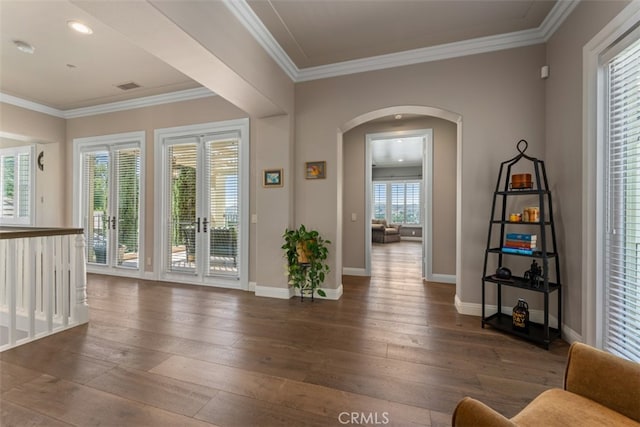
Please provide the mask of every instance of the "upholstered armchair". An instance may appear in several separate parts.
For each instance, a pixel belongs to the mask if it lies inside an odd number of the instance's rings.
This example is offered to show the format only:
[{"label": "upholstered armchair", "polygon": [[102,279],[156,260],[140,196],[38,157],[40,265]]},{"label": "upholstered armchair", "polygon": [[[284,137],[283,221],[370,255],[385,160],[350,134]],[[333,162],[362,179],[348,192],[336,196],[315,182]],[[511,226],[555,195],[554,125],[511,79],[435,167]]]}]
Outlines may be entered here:
[{"label": "upholstered armchair", "polygon": [[401,224],[387,224],[386,220],[382,220],[372,219],[372,242],[377,243],[387,243],[400,241],[400,232]]},{"label": "upholstered armchair", "polygon": [[547,427],[562,426],[636,426],[640,426],[640,364],[629,361],[581,343],[574,343],[569,351],[563,389],[551,389],[542,393],[513,418],[508,419],[479,401],[466,396],[458,405],[453,413],[452,426],[459,427],[543,426]]}]

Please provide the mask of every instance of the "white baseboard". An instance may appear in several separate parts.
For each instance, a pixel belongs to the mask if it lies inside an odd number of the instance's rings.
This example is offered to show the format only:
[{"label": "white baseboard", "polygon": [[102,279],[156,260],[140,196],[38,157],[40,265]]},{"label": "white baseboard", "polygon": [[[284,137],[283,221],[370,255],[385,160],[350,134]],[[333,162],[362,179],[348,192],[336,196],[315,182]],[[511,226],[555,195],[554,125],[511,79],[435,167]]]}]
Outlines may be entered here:
[{"label": "white baseboard", "polygon": [[254,286],[255,291],[255,295],[261,297],[265,297],[281,299],[290,299],[294,294],[291,288],[287,286],[286,288],[275,286],[271,286],[261,285],[256,283]]},{"label": "white baseboard", "polygon": [[357,276],[369,276],[364,268],[356,268],[344,267],[343,270],[342,274],[344,275]]},{"label": "white baseboard", "polygon": [[562,336],[565,341],[570,344],[574,343],[575,342],[584,342],[581,335],[576,332],[565,324],[563,324],[562,327]]},{"label": "white baseboard", "polygon": [[401,236],[401,241],[415,241],[422,242],[422,237],[406,236]]},{"label": "white baseboard", "polygon": [[256,282],[254,282],[250,281],[249,283],[248,281],[248,288],[247,290],[251,292],[255,292],[256,288]]},{"label": "white baseboard", "polygon": [[[334,289],[332,289],[322,288],[326,294],[326,297],[319,296],[317,293],[314,296],[314,298],[320,299],[335,300],[339,300],[343,293],[343,286],[341,283],[338,288]],[[295,288],[294,293],[295,297],[300,297],[300,290]]]},{"label": "white baseboard", "polygon": [[441,283],[456,284],[456,276],[454,275],[436,274],[432,274],[428,279],[427,277],[427,281],[437,282]]},{"label": "white baseboard", "polygon": [[[460,300],[456,293],[455,300],[455,307],[460,314],[470,315],[479,317],[482,316],[482,305],[477,303],[465,303]],[[544,323],[544,311],[536,309],[529,309],[529,317],[532,322],[540,323]],[[557,328],[558,322],[556,316],[549,315],[549,323],[550,327]],[[487,315],[497,312],[497,306],[493,305],[486,305],[485,308]],[[508,314],[512,312],[513,308],[514,307],[502,306],[502,313]],[[567,326],[563,325],[563,332]]]}]

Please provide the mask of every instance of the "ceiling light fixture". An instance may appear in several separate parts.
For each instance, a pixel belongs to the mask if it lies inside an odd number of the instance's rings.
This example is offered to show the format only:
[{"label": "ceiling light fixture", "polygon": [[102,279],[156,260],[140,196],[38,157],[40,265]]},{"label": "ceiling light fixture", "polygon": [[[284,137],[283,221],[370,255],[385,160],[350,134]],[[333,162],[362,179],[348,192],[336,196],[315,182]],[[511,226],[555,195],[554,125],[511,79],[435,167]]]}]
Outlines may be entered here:
[{"label": "ceiling light fixture", "polygon": [[402,115],[400,114],[396,114],[395,117],[396,120],[402,119]]},{"label": "ceiling light fixture", "polygon": [[35,50],[33,46],[26,42],[19,40],[14,40],[13,42],[17,49],[24,53],[33,54]]},{"label": "ceiling light fixture", "polygon": [[68,21],[67,24],[70,28],[82,34],[88,35],[93,33],[93,30],[85,24],[82,23],[78,21],[75,21],[71,20],[73,21]]},{"label": "ceiling light fixture", "polygon": [[403,162],[403,159],[398,159],[398,162]]}]

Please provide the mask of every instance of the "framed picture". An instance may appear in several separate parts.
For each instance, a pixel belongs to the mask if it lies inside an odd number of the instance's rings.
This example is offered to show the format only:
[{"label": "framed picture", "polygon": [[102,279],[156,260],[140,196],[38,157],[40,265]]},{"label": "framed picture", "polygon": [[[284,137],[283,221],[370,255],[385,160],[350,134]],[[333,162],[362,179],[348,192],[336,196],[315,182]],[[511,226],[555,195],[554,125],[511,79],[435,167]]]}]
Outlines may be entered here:
[{"label": "framed picture", "polygon": [[283,169],[265,169],[263,172],[263,187],[283,187]]},{"label": "framed picture", "polygon": [[305,167],[305,175],[306,179],[326,179],[326,161],[315,161],[313,162],[306,162]]}]

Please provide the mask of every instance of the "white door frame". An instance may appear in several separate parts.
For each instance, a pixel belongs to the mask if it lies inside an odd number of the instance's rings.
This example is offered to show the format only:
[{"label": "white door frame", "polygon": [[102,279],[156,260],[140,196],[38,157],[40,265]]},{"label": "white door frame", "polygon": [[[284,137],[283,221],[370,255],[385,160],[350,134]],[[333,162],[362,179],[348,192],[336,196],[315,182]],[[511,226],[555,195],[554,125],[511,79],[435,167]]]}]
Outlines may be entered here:
[{"label": "white door frame", "polygon": [[[158,129],[154,131],[155,148],[154,169],[155,193],[154,210],[156,214],[155,226],[154,259],[154,279],[159,280],[169,280],[184,283],[238,289],[249,290],[248,276],[249,270],[248,254],[249,250],[249,119],[238,119],[225,121]],[[168,172],[167,168],[166,143],[172,139],[183,137],[197,137],[203,134],[220,134],[222,133],[235,133],[239,140],[239,205],[240,216],[239,221],[240,227],[238,275],[238,279],[221,277],[202,277],[198,275],[168,272],[164,251],[167,246],[166,219],[166,208],[168,189],[164,178]]]},{"label": "white door frame", "polygon": [[[84,228],[83,221],[83,214],[84,200],[82,172],[82,153],[102,149],[111,153],[115,146],[126,147],[136,147],[140,149],[140,156],[139,211],[140,215],[138,236],[139,240],[138,249],[139,264],[137,269],[128,267],[91,264],[87,263],[87,272],[130,277],[144,277],[145,244],[145,184],[145,146],[146,134],[144,130],[131,132],[73,139],[73,212],[72,219],[75,227]],[[113,194],[114,190],[110,187],[109,192]],[[110,244],[111,251],[116,250]]]},{"label": "white door frame", "polygon": [[422,173],[421,216],[423,224],[422,241],[422,276],[428,280],[432,280],[432,225],[433,169],[433,129],[418,129],[416,130],[408,130],[366,134],[365,159],[366,159],[365,174],[366,189],[365,194],[365,272],[366,276],[371,276],[371,264],[372,232],[371,228],[372,214],[371,210],[372,192],[372,151],[371,146],[374,141],[415,137],[423,137],[422,158]]}]

